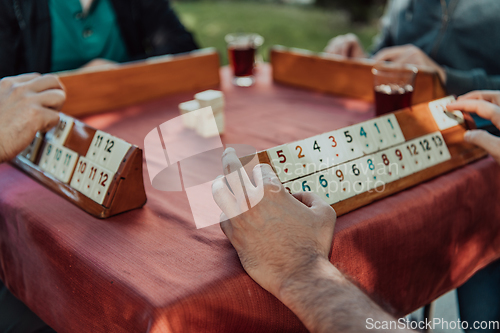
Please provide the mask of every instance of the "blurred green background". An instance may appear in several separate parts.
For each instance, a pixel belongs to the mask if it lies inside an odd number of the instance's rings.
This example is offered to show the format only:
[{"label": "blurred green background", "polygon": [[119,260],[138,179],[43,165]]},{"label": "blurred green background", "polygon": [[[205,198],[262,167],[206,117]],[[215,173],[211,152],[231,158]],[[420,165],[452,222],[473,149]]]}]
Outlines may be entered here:
[{"label": "blurred green background", "polygon": [[379,19],[383,12],[384,0],[315,0],[287,0],[274,0],[262,1],[240,0],[229,0],[221,1],[213,0],[185,1],[178,0],[171,3],[173,7],[186,27],[193,33],[201,47],[216,47],[221,55],[221,61],[223,65],[228,63],[224,37],[227,33],[236,32],[255,32],[261,34],[266,41],[259,51],[264,60],[268,62],[269,47],[278,44],[290,47],[302,48],[318,52],[322,51],[332,37],[349,32],[353,32],[358,35],[363,45],[367,48],[372,44],[373,38],[377,33]]}]

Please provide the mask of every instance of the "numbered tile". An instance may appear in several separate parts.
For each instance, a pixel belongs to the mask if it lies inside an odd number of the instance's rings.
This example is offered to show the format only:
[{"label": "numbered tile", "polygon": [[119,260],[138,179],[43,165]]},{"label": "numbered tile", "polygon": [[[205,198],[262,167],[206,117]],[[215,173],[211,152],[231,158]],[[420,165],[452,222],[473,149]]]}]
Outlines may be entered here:
[{"label": "numbered tile", "polygon": [[65,149],[62,147],[54,144],[52,149],[54,149],[54,154],[46,170],[46,171],[55,176],[57,175],[59,170],[62,166],[62,159],[63,153]]},{"label": "numbered tile", "polygon": [[393,145],[393,144],[389,137],[389,133],[387,132],[385,128],[384,119],[382,118],[376,118],[367,122],[367,127],[371,128],[373,134],[378,147],[378,150],[382,150]]},{"label": "numbered tile", "polygon": [[341,136],[343,135],[340,130],[336,130],[321,135],[323,144],[322,149],[322,153],[324,150],[326,162],[331,166],[338,165],[347,161],[348,157],[345,149],[347,148],[344,143]]},{"label": "numbered tile", "polygon": [[351,191],[354,191],[354,196],[370,190],[370,185],[368,161],[363,158],[360,158],[353,161],[347,163],[348,174],[348,178],[351,184]]},{"label": "numbered tile", "polygon": [[74,122],[73,118],[64,114],[59,113],[59,117],[60,119],[57,125],[51,130],[47,132],[46,136],[47,140],[60,146],[63,146],[73,126]]},{"label": "numbered tile", "polygon": [[350,198],[356,194],[353,189],[351,177],[349,176],[348,165],[346,164],[341,164],[328,170],[331,170],[330,174],[332,175],[332,181],[330,185],[330,192],[333,192],[340,201]]},{"label": "numbered tile", "polygon": [[43,142],[44,135],[43,135],[39,132],[37,132],[35,137],[29,146],[24,149],[20,154],[22,156],[33,162],[35,161],[41,146]]},{"label": "numbered tile", "polygon": [[450,159],[451,159],[451,156],[448,149],[443,137],[442,136],[441,132],[436,132],[428,136],[428,140],[430,141],[435,153],[437,161],[437,163],[441,163]]},{"label": "numbered tile", "polygon": [[335,203],[340,200],[339,196],[337,192],[337,187],[335,181],[331,172],[332,169],[328,169],[321,172],[315,174],[310,177],[315,177],[315,193],[323,200],[330,205]]},{"label": "numbered tile", "polygon": [[116,172],[129,149],[132,145],[120,139],[113,136],[108,136],[103,143],[104,146],[102,150],[99,154],[97,160],[98,165],[102,166],[112,172]]},{"label": "numbered tile", "polygon": [[90,146],[85,157],[89,160],[95,162],[99,160],[100,155],[104,150],[107,140],[109,140],[110,136],[110,135],[104,132],[97,130],[94,136]]},{"label": "numbered tile", "polygon": [[75,152],[64,147],[63,151],[60,164],[61,164],[57,171],[55,175],[57,179],[58,179],[65,183],[68,183],[72,174],[78,159],[78,154]]},{"label": "numbered tile", "polygon": [[367,181],[366,185],[368,190],[370,190],[382,185],[385,183],[384,176],[383,174],[385,170],[381,165],[379,161],[377,160],[376,155],[369,155],[359,159],[363,162],[360,167],[362,168],[366,168],[365,171],[367,177]]},{"label": "numbered tile", "polygon": [[268,156],[271,161],[272,165],[280,180],[283,183],[295,178],[294,173],[295,168],[294,161],[292,154],[289,152],[288,145],[280,145],[282,146],[275,147],[268,150],[267,151]]},{"label": "numbered tile", "polygon": [[84,176],[88,170],[88,165],[92,163],[89,160],[82,156],[80,156],[77,162],[75,171],[71,180],[70,186],[75,189],[81,192],[82,187],[85,180]]},{"label": "numbered tile", "polygon": [[83,175],[82,184],[79,190],[79,191],[85,195],[90,198],[93,192],[95,186],[99,177],[96,175],[98,175],[99,167],[89,160],[84,174]]},{"label": "numbered tile", "polygon": [[293,159],[294,165],[294,178],[300,177],[311,174],[317,171],[317,165],[313,162],[311,154],[307,149],[308,145],[310,144],[310,140],[302,140],[288,144],[288,147]]},{"label": "numbered tile", "polygon": [[285,189],[291,193],[293,194],[303,192],[313,192],[314,184],[314,183],[313,179],[310,179],[310,176],[306,176],[308,177],[303,177],[286,183],[285,185]]},{"label": "numbered tile", "polygon": [[305,147],[306,151],[309,155],[311,157],[311,161],[316,165],[316,170],[323,170],[333,165],[333,158],[329,158],[328,149],[329,143],[327,140],[325,143],[323,136],[320,135],[301,141]]},{"label": "numbered tile", "polygon": [[430,140],[431,140],[428,136],[424,136],[413,140],[416,145],[417,143],[420,149],[420,150],[423,154],[423,158],[424,168],[428,168],[437,164],[438,163],[437,156],[435,153],[437,153],[437,150],[432,147]]},{"label": "numbered tile", "polygon": [[[446,105],[455,101],[455,99],[453,96],[449,96],[435,101],[430,102],[428,106],[433,116],[436,123],[441,131],[445,129],[450,128],[456,126],[460,124],[457,120],[452,119],[446,115],[444,111],[446,110]],[[455,114],[463,123],[463,115],[460,111],[456,111],[452,113]]]},{"label": "numbered tile", "polygon": [[339,143],[344,147],[346,160],[353,160],[359,157],[363,156],[363,152],[361,148],[362,144],[361,139],[360,141],[359,134],[360,128],[355,126],[349,126],[338,131],[340,132],[339,139]]},{"label": "numbered tile", "polygon": [[390,161],[396,163],[398,167],[396,171],[398,178],[402,178],[411,175],[413,172],[412,166],[413,162],[409,153],[405,146],[396,146],[398,147],[393,147],[385,150],[384,153],[386,153]]},{"label": "numbered tile", "polygon": [[355,125],[351,127],[356,135],[357,134],[360,144],[360,148],[363,153],[363,155],[367,155],[377,151],[379,147],[379,143],[377,138],[374,133],[375,129],[370,125],[373,125],[368,122],[363,122],[363,123]]},{"label": "numbered tile", "polygon": [[414,173],[418,172],[424,169],[425,167],[425,157],[421,147],[419,147],[419,143],[415,140],[411,140],[402,145],[401,144],[401,149],[404,149],[409,153],[412,167],[411,167]]},{"label": "numbered tile", "polygon": [[405,139],[398,122],[394,114],[389,114],[379,118],[381,122],[381,126],[385,128],[386,137],[388,141],[389,146],[397,145],[405,142]]},{"label": "numbered tile", "polygon": [[99,167],[96,174],[95,183],[90,198],[100,204],[102,204],[115,174],[109,170],[105,169],[106,168]]},{"label": "numbered tile", "polygon": [[380,180],[387,184],[391,182],[395,181],[400,178],[399,173],[400,165],[396,156],[392,156],[388,151],[383,151],[375,154],[375,159],[378,170],[377,170]]},{"label": "numbered tile", "polygon": [[41,158],[39,162],[39,166],[42,170],[47,171],[52,161],[53,156],[55,155],[54,152],[55,151],[54,144],[50,143],[46,143],[46,144],[42,153]]}]

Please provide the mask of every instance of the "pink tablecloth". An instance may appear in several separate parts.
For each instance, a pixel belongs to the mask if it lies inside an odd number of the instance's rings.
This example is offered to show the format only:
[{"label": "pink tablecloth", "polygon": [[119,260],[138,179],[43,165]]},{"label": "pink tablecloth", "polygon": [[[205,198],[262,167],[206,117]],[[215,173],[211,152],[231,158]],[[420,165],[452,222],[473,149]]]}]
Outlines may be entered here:
[{"label": "pink tablecloth", "polygon": [[[195,228],[185,193],[159,192],[146,183],[148,202],[144,208],[103,220],[93,218],[8,164],[0,165],[0,277],[11,290],[47,323],[60,332],[302,332],[306,329],[289,310],[250,279],[242,269],[236,253],[217,225],[199,230]],[[406,314],[461,284],[476,271],[500,255],[500,169],[490,157],[370,205],[339,218],[335,232],[332,261],[381,304],[397,314]],[[237,88],[230,85],[227,69],[223,69],[223,90],[226,95],[227,132],[222,140],[226,143],[244,143],[263,149],[349,125],[370,118],[373,114],[369,104],[278,86],[272,83],[269,66],[260,66],[257,85],[250,88]],[[169,97],[153,102],[83,119],[89,124],[140,146],[145,136],[152,128],[177,115],[177,104],[192,98],[194,92]]]}]

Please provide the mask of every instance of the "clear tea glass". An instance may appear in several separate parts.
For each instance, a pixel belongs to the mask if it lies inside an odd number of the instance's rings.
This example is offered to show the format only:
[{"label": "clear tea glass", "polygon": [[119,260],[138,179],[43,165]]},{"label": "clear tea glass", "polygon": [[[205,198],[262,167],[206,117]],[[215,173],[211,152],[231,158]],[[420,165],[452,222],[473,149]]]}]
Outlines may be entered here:
[{"label": "clear tea glass", "polygon": [[225,36],[225,40],[227,44],[229,61],[233,71],[234,76],[233,83],[238,86],[242,86],[246,87],[251,86],[254,82],[254,77],[255,57],[258,47],[262,45],[264,41],[263,37],[254,33],[232,33]]},{"label": "clear tea glass", "polygon": [[374,80],[375,110],[377,115],[381,115],[411,106],[412,95],[414,88],[414,81],[418,70],[415,66],[390,64],[385,63],[375,65],[372,69]]}]

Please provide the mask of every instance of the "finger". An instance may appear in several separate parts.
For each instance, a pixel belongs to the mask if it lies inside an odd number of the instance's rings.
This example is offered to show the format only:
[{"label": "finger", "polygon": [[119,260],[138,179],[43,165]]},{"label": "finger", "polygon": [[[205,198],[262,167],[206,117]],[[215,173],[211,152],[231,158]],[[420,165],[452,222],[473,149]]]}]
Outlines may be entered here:
[{"label": "finger", "polygon": [[494,136],[483,130],[469,130],[464,135],[464,141],[468,142],[483,148],[491,155],[496,159],[500,158],[500,138]]},{"label": "finger", "polygon": [[403,48],[398,46],[396,47],[391,47],[385,48],[376,53],[372,58],[376,61],[394,61],[394,60],[399,58],[404,52]]},{"label": "finger", "polygon": [[478,100],[484,100],[489,102],[493,102],[497,97],[500,97],[500,92],[498,91],[486,90],[476,90],[463,95],[458,97],[458,101],[463,100],[469,99]]},{"label": "finger", "polygon": [[479,100],[483,99],[482,96],[482,92],[478,90],[477,90],[465,94],[458,97],[457,100],[472,99]]},{"label": "finger", "polygon": [[272,185],[277,185],[281,187],[282,187],[282,185],[273,169],[272,169],[270,165],[266,164],[259,164],[261,174],[262,184],[258,184],[257,186]]},{"label": "finger", "polygon": [[39,93],[35,95],[34,99],[39,102],[42,106],[53,109],[57,110],[61,109],[66,99],[66,94],[63,90],[59,89],[49,89],[51,90],[46,90]]},{"label": "finger", "polygon": [[236,199],[232,193],[227,186],[225,180],[224,176],[220,176],[214,180],[212,184],[212,193],[214,200],[222,211],[224,212],[226,216],[236,216],[238,208]]},{"label": "finger", "polygon": [[225,213],[222,213],[220,218],[221,220],[220,225],[221,229],[226,236],[230,241],[232,241],[233,231],[233,227],[230,220],[223,214]]},{"label": "finger", "polygon": [[14,82],[19,83],[27,82],[32,80],[41,76],[41,74],[37,73],[26,73],[28,74],[23,74],[12,77],[11,78]]},{"label": "finger", "polygon": [[46,132],[50,130],[52,128],[57,125],[60,119],[59,117],[59,113],[53,110],[45,108],[40,108],[39,113],[41,121],[40,121],[38,126],[37,131]]},{"label": "finger", "polygon": [[247,174],[235,152],[234,148],[227,148],[224,152],[222,158],[223,170],[229,185],[236,198],[239,202],[246,201],[245,194],[246,189],[248,188],[251,190],[253,186]]},{"label": "finger", "polygon": [[293,196],[308,207],[313,209],[317,207],[322,207],[326,205],[326,204],[319,196],[314,193],[310,192],[301,192],[293,194]]},{"label": "finger", "polygon": [[482,100],[477,100],[466,99],[451,103],[446,106],[447,110],[451,111],[455,110],[464,111],[477,114],[481,117],[492,121],[492,122],[498,129],[500,126],[500,108],[496,105],[486,101]]},{"label": "finger", "polygon": [[351,54],[352,44],[350,41],[344,40],[341,46],[341,49],[340,54],[343,56],[347,57],[351,57]]},{"label": "finger", "polygon": [[59,89],[63,90],[64,89],[62,84],[57,76],[49,74],[38,77],[32,80],[27,83],[32,91],[37,92],[41,92],[50,89]]}]

